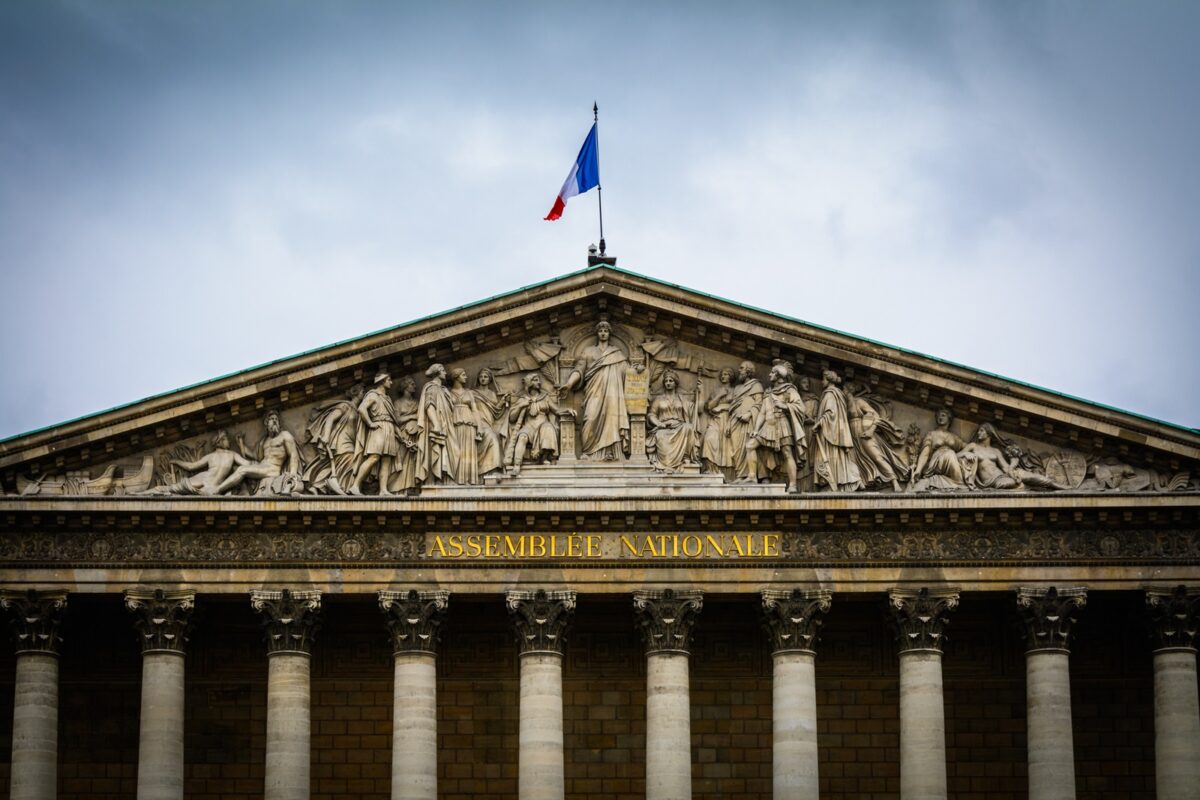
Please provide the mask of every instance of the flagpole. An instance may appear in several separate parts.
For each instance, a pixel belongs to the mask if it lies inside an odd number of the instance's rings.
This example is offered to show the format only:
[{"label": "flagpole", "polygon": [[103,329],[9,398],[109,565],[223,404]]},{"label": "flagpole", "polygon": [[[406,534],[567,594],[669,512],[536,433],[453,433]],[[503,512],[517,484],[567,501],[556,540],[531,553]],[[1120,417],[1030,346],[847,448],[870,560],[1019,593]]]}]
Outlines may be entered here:
[{"label": "flagpole", "polygon": [[[597,183],[597,191],[599,218],[600,237],[599,244],[599,252],[600,256],[605,256],[606,248],[603,226],[602,191],[601,185]],[[593,107],[594,117],[594,121],[597,131],[597,150],[598,148],[598,104],[594,101]]]}]

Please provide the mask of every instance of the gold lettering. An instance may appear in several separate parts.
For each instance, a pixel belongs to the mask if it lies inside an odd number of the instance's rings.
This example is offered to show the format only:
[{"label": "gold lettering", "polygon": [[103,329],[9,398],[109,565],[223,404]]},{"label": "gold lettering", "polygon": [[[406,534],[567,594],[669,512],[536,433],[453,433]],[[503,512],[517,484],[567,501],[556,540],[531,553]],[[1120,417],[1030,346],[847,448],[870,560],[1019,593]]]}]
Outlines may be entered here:
[{"label": "gold lettering", "polygon": [[433,545],[429,552],[429,556],[432,557],[435,551],[440,557],[447,557],[444,544],[442,540],[441,536],[435,536]]},{"label": "gold lettering", "polygon": [[[699,537],[690,535],[683,538],[683,551],[685,556],[693,558],[697,557],[702,553],[703,545]],[[690,545],[694,545],[694,552],[692,552]],[[680,538],[677,535],[676,539]]]},{"label": "gold lettering", "polygon": [[[625,535],[621,535],[619,537],[621,545],[628,549],[630,555],[636,556],[639,555],[638,551],[635,547],[633,542]],[[589,542],[593,538],[589,535]]]},{"label": "gold lettering", "polygon": [[581,553],[580,547],[582,542],[581,536],[577,534],[572,534],[567,537],[567,552],[566,554],[568,558],[576,558],[580,557]]},{"label": "gold lettering", "polygon": [[463,556],[464,550],[462,540],[462,536],[456,534],[450,536],[448,539],[449,551],[449,557],[454,558]]},{"label": "gold lettering", "polygon": [[739,557],[746,558],[746,550],[737,534],[732,534],[730,537],[732,543],[737,552]]},{"label": "gold lettering", "polygon": [[529,557],[541,558],[546,556],[546,545],[545,536],[541,535],[531,535],[528,550]]},{"label": "gold lettering", "polygon": [[725,550],[719,539],[710,534],[705,537],[708,548],[712,551],[721,556],[725,556]]},{"label": "gold lettering", "polygon": [[755,544],[757,537],[748,533],[747,537],[748,545],[748,556],[753,558],[762,556],[761,552],[755,553]]},{"label": "gold lettering", "polygon": [[483,551],[480,537],[477,535],[469,535],[465,537],[466,555],[469,557],[479,557]]},{"label": "gold lettering", "polygon": [[559,540],[557,535],[549,535],[550,551],[550,556],[555,559],[563,554],[558,551],[557,545]]},{"label": "gold lettering", "polygon": [[764,556],[780,556],[781,534],[766,534],[764,537]]},{"label": "gold lettering", "polygon": [[504,535],[504,546],[505,554],[509,556],[516,556],[525,557],[525,536],[520,536],[514,537],[510,535]]},{"label": "gold lettering", "polygon": [[664,535],[660,537],[661,554],[665,556],[667,552],[667,542],[669,538],[672,545],[672,555],[677,558],[679,555],[679,539],[677,535],[669,537]]},{"label": "gold lettering", "polygon": [[[644,536],[643,543],[640,555],[645,555],[648,549],[650,554],[656,557],[661,555],[660,551],[655,548],[654,543],[654,538],[650,536]],[[665,546],[665,536],[660,538]]]},{"label": "gold lettering", "polygon": [[486,535],[484,538],[484,555],[489,558],[501,555],[498,549],[500,538],[498,535]]},{"label": "gold lettering", "polygon": [[596,535],[586,535],[586,553],[587,557],[599,557],[601,554],[600,541],[600,537]]}]

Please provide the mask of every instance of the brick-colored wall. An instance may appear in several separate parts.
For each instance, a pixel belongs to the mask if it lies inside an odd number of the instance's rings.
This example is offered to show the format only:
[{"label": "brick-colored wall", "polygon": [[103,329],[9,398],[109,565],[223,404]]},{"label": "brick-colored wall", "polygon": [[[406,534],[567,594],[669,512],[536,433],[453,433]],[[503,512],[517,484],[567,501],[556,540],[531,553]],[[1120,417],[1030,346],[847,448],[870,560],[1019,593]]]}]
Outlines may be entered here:
[{"label": "brick-colored wall", "polygon": [[[1024,663],[1011,594],[967,594],[952,618],[944,666],[950,796],[972,800],[1026,797]],[[1079,799],[1153,797],[1152,657],[1142,624],[1140,593],[1091,593],[1072,658],[1072,695]],[[628,598],[583,598],[564,660],[564,721],[567,797],[626,800],[645,797],[645,667]],[[439,782],[445,800],[516,800],[519,660],[500,597],[455,597],[439,663]],[[899,798],[899,742],[897,663],[881,600],[837,598],[827,618],[816,669],[822,797],[833,798]],[[771,655],[758,625],[755,598],[708,597],[697,631],[691,665],[693,790],[697,800],[769,797],[771,768]],[[313,798],[384,800],[390,792],[392,681],[390,646],[372,597],[334,597],[325,599],[324,622],[313,659]],[[118,597],[72,596],[61,663],[60,796],[66,800],[134,796],[136,780],[140,658],[129,618]],[[201,613],[187,662],[186,797],[198,800],[261,798],[265,731],[266,650],[248,601],[200,597]],[[0,798],[6,798],[11,741],[13,652],[7,646],[0,651]]]}]

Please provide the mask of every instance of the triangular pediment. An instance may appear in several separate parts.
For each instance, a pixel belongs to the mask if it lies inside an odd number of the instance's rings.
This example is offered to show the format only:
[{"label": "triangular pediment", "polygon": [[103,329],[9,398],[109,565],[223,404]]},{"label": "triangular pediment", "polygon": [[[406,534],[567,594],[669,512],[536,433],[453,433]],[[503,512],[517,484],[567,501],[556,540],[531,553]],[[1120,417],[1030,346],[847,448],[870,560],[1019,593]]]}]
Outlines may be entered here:
[{"label": "triangular pediment", "polygon": [[[328,476],[356,474],[372,453],[395,469],[416,469],[422,475],[396,483],[403,490],[483,492],[645,480],[670,490],[757,492],[789,483],[785,452],[797,462],[796,489],[975,491],[1195,491],[1200,434],[616,269],[602,265],[352,340],[0,442],[0,491],[9,494],[209,493],[193,477],[211,468],[215,449],[231,453],[224,473],[273,457],[263,452],[265,414],[275,410],[301,466],[292,469],[290,444],[284,446],[288,480],[250,476],[224,492],[310,494],[350,489]],[[424,459],[457,431],[451,406],[445,424],[411,418],[433,364],[466,371],[480,417],[471,469],[455,467],[448,479],[432,461],[418,469],[401,463],[418,451]],[[381,370],[391,374],[390,410],[372,407],[352,419]],[[529,374],[537,374],[546,397],[539,410],[550,426],[541,430],[515,408],[539,409],[538,393],[525,385]],[[607,426],[623,431],[617,446],[586,452],[606,435],[595,430]],[[758,441],[754,476],[747,481],[744,463],[747,437]],[[368,466],[361,490],[379,492],[379,463]],[[786,360],[793,370],[772,389],[772,366]],[[661,400],[668,371],[679,377],[675,394]],[[531,439],[552,434],[559,438],[536,454]],[[603,319],[612,334],[602,348],[595,331]],[[372,437],[372,414],[391,427]],[[762,391],[738,392],[746,380],[758,381]],[[524,459],[511,453],[522,431]],[[743,362],[750,362],[752,377],[736,377]],[[491,385],[477,386],[482,370],[492,375]],[[728,385],[722,383],[722,370],[734,372]],[[745,411],[754,420],[729,422]],[[828,392],[826,371],[838,376]],[[228,446],[215,441],[224,430]]]}]

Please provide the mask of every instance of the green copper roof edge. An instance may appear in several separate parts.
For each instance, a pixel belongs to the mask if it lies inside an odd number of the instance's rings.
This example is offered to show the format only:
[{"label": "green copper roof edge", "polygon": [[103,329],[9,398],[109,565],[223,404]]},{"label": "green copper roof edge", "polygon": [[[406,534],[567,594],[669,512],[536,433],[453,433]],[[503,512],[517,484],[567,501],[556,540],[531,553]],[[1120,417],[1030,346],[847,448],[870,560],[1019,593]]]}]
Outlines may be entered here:
[{"label": "green copper roof edge", "polygon": [[1112,406],[1002,375],[910,349],[854,334],[771,310],[753,306],[681,285],[667,282],[616,266],[609,266],[611,270],[661,285],[674,288],[741,308],[794,322],[855,340],[887,348],[1011,383],[1097,408],[1118,413],[1192,434],[1200,434],[1200,428],[1194,428]]},{"label": "green copper roof edge", "polygon": [[513,290],[406,321],[370,332],[267,361],[259,364],[200,381],[150,395],[102,410],[85,414],[61,422],[53,423],[0,439],[0,445],[11,441],[132,407],[145,402],[162,398],[173,394],[231,378],[284,362],[366,339],[440,316],[482,305],[492,301],[515,295],[593,270],[598,267],[591,266],[520,287]]},{"label": "green copper roof edge", "polygon": [[607,269],[659,285],[676,289],[738,307],[801,324],[855,340],[887,348],[1008,382],[1101,409],[1118,413],[1196,435],[1200,430],[1079,397],[913,350],[857,335],[781,313],[735,301],[678,284],[668,282],[613,265],[600,264],[587,267],[523,286],[516,289],[349,338],[204,380],[147,396],[142,398],[0,439],[1,444],[138,405],[142,403],[230,378],[294,359],[356,342],[437,317],[478,306],[598,269]]}]

